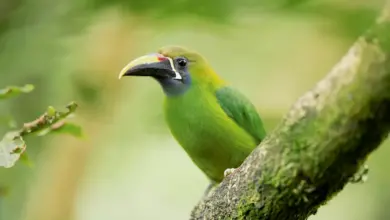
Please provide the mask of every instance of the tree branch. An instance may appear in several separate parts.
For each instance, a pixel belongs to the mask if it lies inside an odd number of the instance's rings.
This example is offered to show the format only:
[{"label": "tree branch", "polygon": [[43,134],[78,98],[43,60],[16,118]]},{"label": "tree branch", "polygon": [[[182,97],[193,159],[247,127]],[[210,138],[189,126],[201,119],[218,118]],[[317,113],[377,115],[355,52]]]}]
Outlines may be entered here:
[{"label": "tree branch", "polygon": [[60,127],[64,125],[64,119],[73,114],[76,110],[78,106],[75,102],[71,102],[66,106],[67,110],[66,112],[61,112],[56,110],[52,107],[50,106],[46,112],[33,121],[28,123],[25,123],[22,128],[18,131],[17,136],[23,137],[32,134],[48,129],[53,130],[59,129]]},{"label": "tree branch", "polygon": [[261,143],[234,173],[225,178],[223,182],[206,196],[192,211],[191,219],[239,219],[284,220],[304,220],[316,212],[318,208],[343,188],[357,171],[368,155],[377,148],[387,136],[390,128],[390,0],[377,22],[367,33],[360,37],[344,57],[323,80],[318,83],[314,89],[308,92],[298,100],[274,131]]},{"label": "tree branch", "polygon": [[[23,156],[25,162],[28,162],[27,156],[25,152],[26,148],[26,144],[24,138],[29,135],[38,133],[42,135],[55,132],[60,133],[69,133],[78,137],[82,137],[82,132],[80,127],[76,125],[65,122],[65,119],[74,113],[78,105],[74,102],[67,105],[67,112],[62,112],[58,111],[50,106],[45,113],[40,116],[35,120],[29,123],[25,123],[21,129],[14,131],[10,131],[6,133],[2,139],[0,139],[0,167],[10,168]],[[0,91],[0,98],[1,96],[1,91],[13,91],[3,93],[9,95],[15,92],[20,94],[20,87],[10,87],[8,88],[14,88],[10,90],[6,89]],[[1,187],[0,189],[0,197],[1,195]]]}]

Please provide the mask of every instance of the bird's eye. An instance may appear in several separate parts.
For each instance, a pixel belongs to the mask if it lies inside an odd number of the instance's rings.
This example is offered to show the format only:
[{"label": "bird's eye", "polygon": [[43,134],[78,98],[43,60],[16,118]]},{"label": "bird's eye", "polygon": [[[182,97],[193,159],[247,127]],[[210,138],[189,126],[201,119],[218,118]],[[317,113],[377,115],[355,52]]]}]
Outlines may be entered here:
[{"label": "bird's eye", "polygon": [[187,64],[187,60],[184,58],[177,58],[177,62],[180,67],[185,67]]}]

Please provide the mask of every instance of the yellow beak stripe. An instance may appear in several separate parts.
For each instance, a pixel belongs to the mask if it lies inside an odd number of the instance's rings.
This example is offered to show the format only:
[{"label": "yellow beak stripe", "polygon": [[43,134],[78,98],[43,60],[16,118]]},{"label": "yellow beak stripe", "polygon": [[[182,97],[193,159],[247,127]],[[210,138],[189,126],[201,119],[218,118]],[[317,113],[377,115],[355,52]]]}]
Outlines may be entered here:
[{"label": "yellow beak stripe", "polygon": [[144,55],[146,56],[142,56],[136,59],[131,61],[121,70],[118,78],[120,79],[125,75],[127,71],[135,67],[136,66],[144,64],[148,64],[153,63],[160,62],[160,57],[156,55]]}]

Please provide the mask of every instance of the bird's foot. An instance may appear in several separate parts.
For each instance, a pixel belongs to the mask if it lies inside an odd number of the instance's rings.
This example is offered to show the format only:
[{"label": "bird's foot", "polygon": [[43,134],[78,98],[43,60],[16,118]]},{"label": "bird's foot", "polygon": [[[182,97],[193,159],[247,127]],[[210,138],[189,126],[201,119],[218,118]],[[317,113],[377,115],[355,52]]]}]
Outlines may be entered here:
[{"label": "bird's foot", "polygon": [[349,182],[354,183],[363,183],[367,181],[368,177],[368,175],[369,169],[367,164],[363,164],[355,174],[350,178]]},{"label": "bird's foot", "polygon": [[232,174],[236,169],[237,168],[229,168],[225,170],[224,173],[224,177],[226,177]]}]

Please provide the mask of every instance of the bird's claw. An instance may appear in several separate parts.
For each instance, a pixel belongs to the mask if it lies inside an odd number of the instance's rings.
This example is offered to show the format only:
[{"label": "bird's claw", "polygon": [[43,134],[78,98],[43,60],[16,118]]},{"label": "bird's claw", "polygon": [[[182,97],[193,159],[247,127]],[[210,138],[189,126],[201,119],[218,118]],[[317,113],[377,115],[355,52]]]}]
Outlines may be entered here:
[{"label": "bird's claw", "polygon": [[225,170],[224,173],[224,177],[226,177],[233,173],[235,170],[235,168],[229,168]]},{"label": "bird's claw", "polygon": [[367,181],[368,177],[368,175],[369,169],[367,164],[365,164],[350,178],[349,182],[354,183],[363,183]]}]

